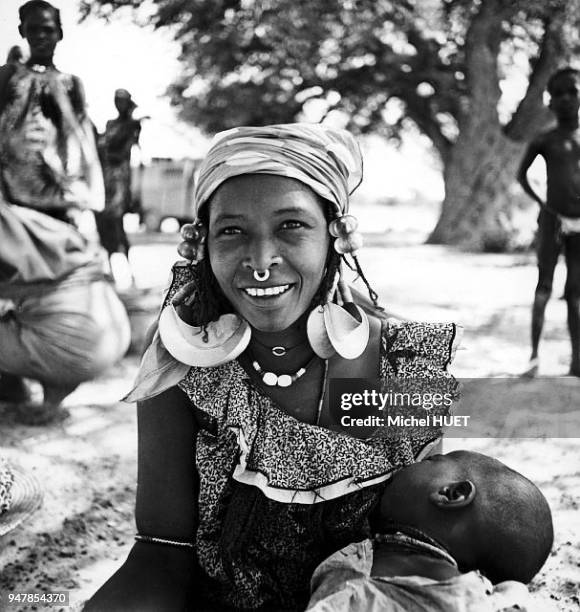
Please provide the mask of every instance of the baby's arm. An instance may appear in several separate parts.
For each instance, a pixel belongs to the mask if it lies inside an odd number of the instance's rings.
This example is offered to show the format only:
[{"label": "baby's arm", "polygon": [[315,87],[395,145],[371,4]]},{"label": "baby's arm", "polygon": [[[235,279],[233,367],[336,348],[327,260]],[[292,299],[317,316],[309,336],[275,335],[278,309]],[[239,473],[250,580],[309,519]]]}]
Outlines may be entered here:
[{"label": "baby's arm", "polygon": [[547,205],[540,197],[532,187],[527,177],[527,172],[537,156],[541,154],[540,141],[537,139],[530,143],[520,164],[517,175],[517,179],[526,194],[536,201],[543,208]]}]

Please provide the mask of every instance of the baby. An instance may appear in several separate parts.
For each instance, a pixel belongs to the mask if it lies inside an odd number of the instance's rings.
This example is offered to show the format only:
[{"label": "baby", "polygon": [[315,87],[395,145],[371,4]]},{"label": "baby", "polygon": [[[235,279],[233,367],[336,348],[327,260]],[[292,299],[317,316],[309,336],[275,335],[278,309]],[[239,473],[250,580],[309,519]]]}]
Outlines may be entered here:
[{"label": "baby", "polygon": [[551,513],[546,499],[533,483],[495,459],[474,452],[458,451],[443,455],[436,455],[398,471],[387,486],[371,523],[377,534],[373,539],[349,545],[326,559],[314,572],[311,585],[313,591],[307,612],[421,612],[484,612],[511,609],[523,610],[529,597],[525,586],[541,568],[549,554],[553,543],[553,531]]}]

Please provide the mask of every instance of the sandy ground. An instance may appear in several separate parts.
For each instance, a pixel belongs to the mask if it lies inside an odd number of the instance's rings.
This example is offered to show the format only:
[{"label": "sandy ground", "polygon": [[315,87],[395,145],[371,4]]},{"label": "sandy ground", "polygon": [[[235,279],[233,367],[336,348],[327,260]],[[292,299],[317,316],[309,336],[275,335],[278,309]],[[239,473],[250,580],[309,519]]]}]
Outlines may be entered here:
[{"label": "sandy ground", "polygon": [[[532,255],[471,255],[444,248],[420,245],[421,233],[379,231],[367,237],[369,246],[361,255],[363,266],[389,310],[415,320],[456,321],[465,327],[463,350],[457,353],[453,372],[459,377],[510,377],[502,386],[502,406],[495,406],[507,425],[492,438],[448,438],[445,449],[467,448],[494,455],[539,484],[552,506],[555,529],[555,545],[547,564],[531,585],[538,610],[580,610],[580,530],[577,511],[580,500],[580,426],[577,415],[580,404],[580,380],[562,376],[568,371],[569,349],[565,319],[565,303],[554,298],[548,309],[540,378],[529,382],[516,378],[527,362],[530,301],[536,277]],[[138,365],[137,357],[129,356],[100,379],[83,385],[65,401],[71,416],[62,423],[43,428],[17,425],[0,410],[0,446],[3,453],[35,473],[44,488],[44,506],[24,525],[0,539],[0,610],[40,610],[44,607],[5,607],[6,593],[69,590],[72,603],[85,599],[122,563],[132,544],[136,461],[135,407],[118,401],[128,391]],[[176,239],[139,237],[131,255],[140,287],[162,286],[174,257]],[[563,288],[563,270],[558,268],[555,286],[555,298]],[[522,438],[521,422],[532,427],[525,430],[532,438]],[[541,431],[560,432],[558,438],[542,436]],[[504,420],[511,414],[519,414],[519,420]]]}]

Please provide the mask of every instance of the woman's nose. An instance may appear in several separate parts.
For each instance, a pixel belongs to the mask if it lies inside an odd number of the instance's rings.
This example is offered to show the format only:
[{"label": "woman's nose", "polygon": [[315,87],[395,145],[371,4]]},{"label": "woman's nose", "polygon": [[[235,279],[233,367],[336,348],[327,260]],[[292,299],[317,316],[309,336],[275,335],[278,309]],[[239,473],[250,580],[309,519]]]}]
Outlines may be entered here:
[{"label": "woman's nose", "polygon": [[256,239],[249,244],[247,253],[243,263],[245,267],[251,270],[257,270],[261,271],[269,269],[274,265],[278,265],[281,261],[281,257],[279,253],[275,242],[268,239]]}]

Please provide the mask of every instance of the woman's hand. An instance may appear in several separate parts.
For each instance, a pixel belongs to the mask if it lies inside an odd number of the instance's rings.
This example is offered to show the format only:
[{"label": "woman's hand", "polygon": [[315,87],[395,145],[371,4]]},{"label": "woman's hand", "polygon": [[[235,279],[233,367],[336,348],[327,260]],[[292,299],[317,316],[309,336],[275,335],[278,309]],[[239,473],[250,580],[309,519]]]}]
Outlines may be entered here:
[{"label": "woman's hand", "polygon": [[82,610],[89,612],[180,612],[190,609],[187,603],[190,597],[189,592],[195,589],[195,552],[190,549],[138,542],[133,547],[125,563],[97,592]]}]

